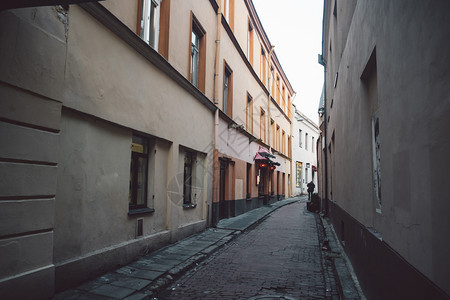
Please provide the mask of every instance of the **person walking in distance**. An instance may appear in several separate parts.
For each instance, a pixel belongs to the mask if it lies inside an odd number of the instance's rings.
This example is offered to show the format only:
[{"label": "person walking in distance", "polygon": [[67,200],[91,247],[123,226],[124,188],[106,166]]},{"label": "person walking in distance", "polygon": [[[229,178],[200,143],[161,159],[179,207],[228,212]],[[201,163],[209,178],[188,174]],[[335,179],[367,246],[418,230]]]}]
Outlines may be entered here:
[{"label": "person walking in distance", "polygon": [[308,198],[308,200],[311,200],[312,195],[315,189],[315,185],[312,180],[311,182],[307,184]]}]

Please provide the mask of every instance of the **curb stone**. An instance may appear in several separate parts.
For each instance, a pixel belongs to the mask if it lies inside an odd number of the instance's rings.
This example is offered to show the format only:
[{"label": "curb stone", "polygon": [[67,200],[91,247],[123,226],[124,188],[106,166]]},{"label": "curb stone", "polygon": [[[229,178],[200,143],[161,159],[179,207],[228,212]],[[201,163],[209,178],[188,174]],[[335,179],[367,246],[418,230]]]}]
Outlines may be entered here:
[{"label": "curb stone", "polygon": [[327,218],[322,217],[316,213],[315,213],[317,224],[319,231],[319,240],[322,247],[322,256],[326,271],[326,277],[331,277],[331,294],[328,294],[328,285],[327,288],[327,298],[332,299],[366,300],[350,262],[345,252],[340,243],[336,233],[332,225]]}]

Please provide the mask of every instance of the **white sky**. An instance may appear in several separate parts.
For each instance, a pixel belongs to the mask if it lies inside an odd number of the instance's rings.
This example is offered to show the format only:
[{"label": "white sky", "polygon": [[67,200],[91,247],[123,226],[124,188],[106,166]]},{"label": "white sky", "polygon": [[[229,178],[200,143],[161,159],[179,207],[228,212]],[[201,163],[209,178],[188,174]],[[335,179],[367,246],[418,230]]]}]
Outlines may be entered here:
[{"label": "white sky", "polygon": [[275,45],[275,52],[294,90],[297,94],[294,100],[295,107],[318,125],[318,114],[317,112],[323,84],[323,67],[318,64],[318,54],[321,54],[323,1],[321,0],[280,0],[276,1],[270,0],[253,0],[254,6],[272,45]]}]

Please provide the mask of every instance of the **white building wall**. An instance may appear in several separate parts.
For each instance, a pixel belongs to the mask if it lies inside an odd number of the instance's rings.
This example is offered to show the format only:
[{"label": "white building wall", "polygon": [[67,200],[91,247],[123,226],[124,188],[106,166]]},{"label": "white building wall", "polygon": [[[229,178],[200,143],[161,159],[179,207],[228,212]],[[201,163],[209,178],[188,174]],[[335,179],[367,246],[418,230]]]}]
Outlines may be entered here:
[{"label": "white building wall", "polygon": [[317,167],[317,153],[316,145],[319,134],[319,130],[316,124],[315,124],[300,112],[296,108],[293,120],[292,145],[292,153],[293,157],[292,161],[293,183],[293,194],[296,195],[307,194],[307,183],[313,180],[316,187],[314,192],[317,192],[317,172],[313,172],[313,166]]}]

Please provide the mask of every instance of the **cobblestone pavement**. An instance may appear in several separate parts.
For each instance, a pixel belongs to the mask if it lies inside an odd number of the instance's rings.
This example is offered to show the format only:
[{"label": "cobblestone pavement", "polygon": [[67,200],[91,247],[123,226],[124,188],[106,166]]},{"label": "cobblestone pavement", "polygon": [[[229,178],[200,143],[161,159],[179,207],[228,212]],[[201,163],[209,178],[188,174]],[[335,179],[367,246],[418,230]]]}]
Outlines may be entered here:
[{"label": "cobblestone pavement", "polygon": [[334,298],[327,289],[327,272],[323,270],[321,254],[315,217],[307,211],[305,203],[297,202],[283,207],[268,216],[264,221],[252,230],[244,233],[217,252],[199,266],[186,274],[176,281],[167,289],[159,295],[159,299],[329,299]]}]

